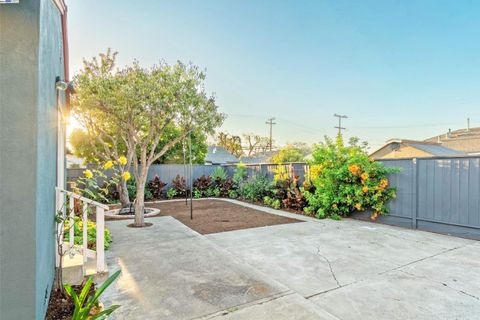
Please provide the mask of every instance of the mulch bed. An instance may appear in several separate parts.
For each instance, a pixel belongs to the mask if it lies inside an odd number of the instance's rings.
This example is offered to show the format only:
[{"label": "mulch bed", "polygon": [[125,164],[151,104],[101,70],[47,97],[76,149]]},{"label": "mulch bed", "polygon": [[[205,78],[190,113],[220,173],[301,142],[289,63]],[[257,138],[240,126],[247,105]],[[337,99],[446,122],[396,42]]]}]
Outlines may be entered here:
[{"label": "mulch bed", "polygon": [[301,222],[300,220],[274,215],[258,210],[220,200],[193,200],[193,219],[190,219],[190,207],[183,201],[156,203],[149,203],[148,207],[160,208],[160,216],[171,216],[201,234],[207,234],[244,229],[274,225]]}]

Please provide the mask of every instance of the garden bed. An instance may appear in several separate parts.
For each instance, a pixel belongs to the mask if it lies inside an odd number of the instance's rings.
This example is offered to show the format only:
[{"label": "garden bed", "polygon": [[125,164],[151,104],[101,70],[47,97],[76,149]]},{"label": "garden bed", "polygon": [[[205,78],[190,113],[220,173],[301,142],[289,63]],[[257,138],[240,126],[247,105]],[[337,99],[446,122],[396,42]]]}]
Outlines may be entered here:
[{"label": "garden bed", "polygon": [[[50,298],[47,312],[45,320],[68,320],[72,319],[72,315],[74,311],[74,304],[70,296],[64,295],[57,289],[53,289]],[[76,285],[72,287],[78,295],[82,291],[82,286]],[[95,286],[93,284],[90,290],[89,295],[93,295],[95,290]]]},{"label": "garden bed", "polygon": [[201,234],[207,234],[245,229],[259,227],[282,224],[301,222],[300,220],[270,214],[262,211],[220,200],[193,200],[193,219],[190,219],[190,210],[189,205],[185,205],[185,201],[168,201],[148,204],[149,207],[154,207],[160,209],[160,216],[171,216]]}]

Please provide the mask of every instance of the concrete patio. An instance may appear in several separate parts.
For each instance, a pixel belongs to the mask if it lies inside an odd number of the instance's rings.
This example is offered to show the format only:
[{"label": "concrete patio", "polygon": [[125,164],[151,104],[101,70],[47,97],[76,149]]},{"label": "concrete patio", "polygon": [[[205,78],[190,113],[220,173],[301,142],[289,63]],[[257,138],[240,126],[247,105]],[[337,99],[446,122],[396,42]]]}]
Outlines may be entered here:
[{"label": "concrete patio", "polygon": [[141,229],[127,228],[128,221],[108,222],[114,241],[107,255],[110,270],[122,267],[122,277],[106,292],[104,302],[123,305],[116,313],[115,319],[395,319],[480,319],[480,242],[348,219],[337,221],[312,219],[270,209],[265,210],[302,219],[306,222],[226,232],[202,236],[171,217],[152,218],[153,226]]}]

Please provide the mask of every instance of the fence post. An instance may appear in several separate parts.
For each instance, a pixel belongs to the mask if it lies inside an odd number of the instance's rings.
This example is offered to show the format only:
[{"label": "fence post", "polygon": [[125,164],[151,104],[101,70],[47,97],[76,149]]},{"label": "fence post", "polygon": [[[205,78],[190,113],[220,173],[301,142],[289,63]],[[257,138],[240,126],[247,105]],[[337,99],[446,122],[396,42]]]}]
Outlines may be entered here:
[{"label": "fence post", "polygon": [[418,209],[418,187],[419,189],[418,182],[418,169],[419,165],[418,164],[419,162],[417,158],[413,158],[412,161],[413,165],[412,170],[412,176],[413,183],[412,188],[413,192],[412,199],[413,204],[412,207],[412,227],[413,229],[417,229],[418,223],[417,225]]},{"label": "fence post", "polygon": [[97,272],[101,273],[105,271],[105,267],[104,244],[104,227],[105,229],[104,220],[104,208],[97,206],[96,209],[96,258]]}]

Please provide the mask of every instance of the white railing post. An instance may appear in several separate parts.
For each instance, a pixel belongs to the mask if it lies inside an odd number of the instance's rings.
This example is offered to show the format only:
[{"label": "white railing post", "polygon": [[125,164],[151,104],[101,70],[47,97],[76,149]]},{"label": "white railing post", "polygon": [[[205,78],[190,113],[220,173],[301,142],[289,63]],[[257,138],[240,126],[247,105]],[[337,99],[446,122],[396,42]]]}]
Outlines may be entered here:
[{"label": "white railing post", "polygon": [[74,245],[74,217],[75,213],[74,202],[74,198],[75,197],[71,196],[69,198],[69,245],[70,249],[72,249]]},{"label": "white railing post", "polygon": [[88,239],[87,229],[88,219],[88,203],[84,202],[83,203],[82,221],[83,229],[83,239],[82,243],[83,247],[83,261],[87,263],[87,259]]},{"label": "white railing post", "polygon": [[104,218],[104,208],[97,205],[96,210],[96,254],[97,272],[104,272],[105,270],[104,244],[104,231],[105,227]]},{"label": "white railing post", "polygon": [[[89,206],[95,206],[96,210],[96,223],[97,227],[96,238],[96,264],[97,272],[106,272],[104,246],[105,242],[104,235],[105,228],[104,215],[104,210],[108,210],[108,206],[66,190],[57,187],[56,190],[57,201],[56,210],[61,213],[64,220],[69,219],[69,223],[71,227],[69,230],[69,235],[70,239],[69,246],[70,250],[74,245],[75,204],[74,199],[78,199],[82,205],[82,213],[81,218],[83,226],[82,229],[82,246],[84,263],[87,262],[90,250],[88,248],[88,210]],[[63,250],[63,245],[64,223],[59,224],[57,232],[61,240]],[[65,213],[66,209],[66,196],[69,196],[68,206],[69,212],[68,217]],[[60,263],[60,255],[57,255],[57,267]]]}]

